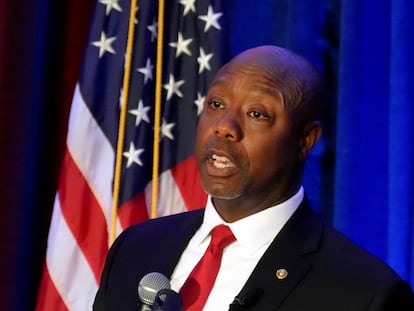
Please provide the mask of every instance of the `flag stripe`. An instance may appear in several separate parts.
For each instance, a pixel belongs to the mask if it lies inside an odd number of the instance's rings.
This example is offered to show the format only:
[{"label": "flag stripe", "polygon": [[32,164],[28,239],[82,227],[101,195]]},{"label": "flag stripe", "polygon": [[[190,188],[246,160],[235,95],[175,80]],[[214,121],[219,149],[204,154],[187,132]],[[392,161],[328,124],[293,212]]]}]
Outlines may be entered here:
[{"label": "flag stripe", "polygon": [[69,121],[67,144],[71,154],[79,169],[85,177],[88,182],[89,186],[103,210],[107,221],[111,220],[112,196],[113,166],[115,156],[111,144],[99,126],[85,103],[81,93],[79,85],[77,83],[75,90]]},{"label": "flag stripe", "polygon": [[55,286],[53,281],[51,280],[46,264],[43,271],[41,283],[39,288],[39,292],[38,296],[39,298],[37,302],[36,311],[54,310],[55,311],[69,311],[62,299]]},{"label": "flag stripe", "polygon": [[[171,170],[167,170],[160,175],[158,180],[159,182],[159,192],[157,212],[157,217],[168,215],[175,213],[186,211],[186,207],[180,192],[171,173]],[[146,194],[147,204],[151,207],[151,198],[150,194],[152,186],[152,182],[150,182],[145,190]]]},{"label": "flag stripe", "polygon": [[[134,198],[128,201],[121,206],[118,211],[118,215],[122,228],[125,228],[132,224],[135,224],[148,219],[149,216],[147,208],[147,204],[145,198],[145,192],[140,193]],[[137,208],[138,205],[141,208]]]},{"label": "flag stripe", "polygon": [[57,194],[54,207],[51,230],[49,234],[48,244],[49,248],[46,257],[46,261],[50,276],[58,291],[69,310],[90,310],[97,287],[96,277],[93,273],[90,266],[81,250],[78,246],[77,242],[66,222],[66,220],[61,212],[61,205],[59,199],[59,194]]},{"label": "flag stripe", "polygon": [[183,199],[188,209],[191,210],[200,208],[204,207],[207,199],[207,195],[202,189],[198,171],[194,156],[192,156],[187,159],[181,162],[172,169],[172,174],[179,189]]},{"label": "flag stripe", "polygon": [[[68,152],[66,152],[64,162],[64,167],[59,184],[59,200],[62,212],[66,222],[76,240],[78,245],[86,258],[98,283],[104,262],[102,255],[107,253],[108,247],[108,234],[106,222],[100,206],[90,190],[89,186]],[[83,206],[88,206],[88,213],[82,213]]]},{"label": "flag stripe", "polygon": [[[157,213],[157,217],[168,215],[174,213],[186,211],[188,208],[185,203],[185,201],[173,175],[171,170],[167,170],[161,174],[158,180],[159,182],[159,193]],[[144,220],[146,220],[151,213],[152,187],[152,182],[149,182],[144,192],[139,194],[134,198],[123,204],[119,210],[119,217],[123,228],[135,223],[138,223]],[[187,193],[192,191],[191,189],[187,189]],[[140,208],[135,208],[140,205]],[[192,173],[188,171],[187,173]]]}]

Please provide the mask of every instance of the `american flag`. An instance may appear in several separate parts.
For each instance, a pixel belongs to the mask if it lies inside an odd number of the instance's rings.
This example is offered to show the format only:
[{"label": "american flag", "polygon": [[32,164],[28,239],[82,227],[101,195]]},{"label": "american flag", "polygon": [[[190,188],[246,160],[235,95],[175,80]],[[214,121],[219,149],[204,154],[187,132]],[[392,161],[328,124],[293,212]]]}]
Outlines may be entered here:
[{"label": "american flag", "polygon": [[126,114],[116,222],[116,235],[131,224],[140,222],[150,217],[154,137],[155,131],[159,131],[159,174],[157,216],[203,207],[206,197],[200,186],[193,154],[193,144],[197,119],[200,114],[208,85],[219,66],[229,58],[223,44],[226,39],[224,33],[225,16],[220,1],[172,0],[165,1],[164,37],[162,41],[163,56],[160,128],[154,129],[154,104],[157,45],[159,31],[158,4],[153,0],[139,0],[135,14],[135,28],[129,85],[128,89],[123,89],[129,19],[131,3],[127,0],[99,0],[96,4],[95,12],[85,53],[83,69],[74,93],[69,123],[65,155],[51,221],[45,265],[40,286],[36,310],[90,310],[97,290],[105,259],[110,243],[115,164],[119,133],[120,115],[123,96],[127,96]]}]

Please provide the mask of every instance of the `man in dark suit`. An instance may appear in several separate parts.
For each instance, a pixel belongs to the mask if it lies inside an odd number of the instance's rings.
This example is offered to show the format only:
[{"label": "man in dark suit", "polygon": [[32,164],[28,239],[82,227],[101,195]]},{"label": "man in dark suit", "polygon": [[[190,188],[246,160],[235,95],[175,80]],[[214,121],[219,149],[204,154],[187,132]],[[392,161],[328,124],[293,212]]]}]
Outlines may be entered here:
[{"label": "man in dark suit", "polygon": [[312,210],[302,187],[303,170],[306,158],[321,135],[321,125],[318,119],[318,105],[322,99],[321,80],[316,70],[303,58],[285,49],[273,46],[261,46],[243,52],[223,67],[215,77],[207,95],[197,131],[195,154],[203,186],[209,197],[205,209],[154,219],[129,228],[122,233],[110,250],[94,305],[94,310],[135,310],[138,299],[137,286],[140,279],[151,272],[159,272],[171,279],[172,290],[179,291],[208,246],[212,228],[223,223],[230,228],[236,240],[224,248],[221,266],[203,310],[324,310],[414,310],[414,297],[410,286],[385,264],[356,245],[335,230],[324,226]]}]

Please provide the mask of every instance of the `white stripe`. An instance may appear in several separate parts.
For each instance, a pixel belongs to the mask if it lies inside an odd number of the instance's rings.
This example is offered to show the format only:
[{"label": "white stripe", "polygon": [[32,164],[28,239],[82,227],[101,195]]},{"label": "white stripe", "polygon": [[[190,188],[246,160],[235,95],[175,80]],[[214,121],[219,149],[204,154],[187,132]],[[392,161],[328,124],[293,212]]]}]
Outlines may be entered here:
[{"label": "white stripe", "polygon": [[[186,206],[180,191],[175,182],[175,180],[171,172],[171,170],[167,170],[160,175],[159,178],[158,201],[157,202],[157,217],[183,212],[187,210]],[[145,197],[148,211],[148,215],[151,215],[152,189],[152,182],[149,182],[145,190]]]},{"label": "white stripe", "polygon": [[[79,84],[77,84],[75,89],[69,121],[67,142],[68,148],[75,162],[87,181],[91,190],[102,209],[108,225],[108,234],[111,221],[112,203],[112,189],[115,155],[112,146],[93,117],[85,103],[80,92]],[[122,229],[118,220],[117,225],[118,232]]]},{"label": "white stripe", "polygon": [[57,195],[56,195],[53,212],[48,240],[48,248],[46,256],[46,261],[51,279],[69,310],[74,311],[78,311],[91,310],[94,298],[98,287],[93,274],[83,254],[79,248],[61,212],[61,206]]}]

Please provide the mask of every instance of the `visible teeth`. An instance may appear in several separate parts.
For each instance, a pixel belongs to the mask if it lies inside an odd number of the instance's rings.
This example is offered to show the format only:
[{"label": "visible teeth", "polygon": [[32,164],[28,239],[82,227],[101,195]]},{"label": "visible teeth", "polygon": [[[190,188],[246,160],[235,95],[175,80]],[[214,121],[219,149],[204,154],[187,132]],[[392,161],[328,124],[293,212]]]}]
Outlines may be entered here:
[{"label": "visible teeth", "polygon": [[215,160],[214,165],[216,168],[222,168],[231,167],[233,166],[229,163],[224,163],[216,162]]},{"label": "visible teeth", "polygon": [[214,155],[213,153],[212,158],[214,161],[226,162],[230,162],[230,161],[227,157],[221,156],[219,156],[215,154]]},{"label": "visible teeth", "polygon": [[227,157],[223,156],[219,156],[213,153],[212,158],[214,162],[213,163],[216,168],[220,168],[233,167],[234,165]]}]

